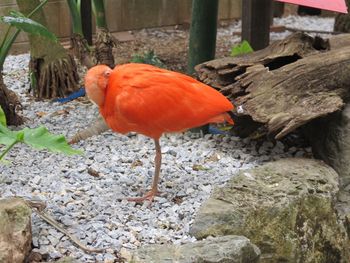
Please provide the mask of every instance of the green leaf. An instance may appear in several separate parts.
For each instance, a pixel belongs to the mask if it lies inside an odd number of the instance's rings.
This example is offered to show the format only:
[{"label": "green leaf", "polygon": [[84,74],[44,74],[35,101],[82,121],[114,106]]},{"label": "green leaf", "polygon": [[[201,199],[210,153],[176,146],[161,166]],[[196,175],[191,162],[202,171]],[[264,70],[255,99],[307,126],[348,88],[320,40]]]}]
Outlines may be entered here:
[{"label": "green leaf", "polygon": [[6,127],[7,126],[5,113],[4,112],[1,107],[0,105],[0,124]]},{"label": "green leaf", "polygon": [[0,21],[1,21],[17,28],[26,32],[30,34],[36,34],[50,39],[56,42],[57,42],[57,39],[55,35],[51,32],[44,26],[37,22],[29,18],[25,17],[21,14],[18,12],[12,13],[14,15],[12,16],[0,16]]},{"label": "green leaf", "polygon": [[253,52],[254,51],[250,45],[248,41],[244,40],[242,43],[232,47],[231,52],[231,56],[236,56]]},{"label": "green leaf", "polygon": [[153,65],[162,68],[166,68],[165,64],[161,61],[155,53],[154,50],[151,50],[146,52],[142,55],[137,54],[132,57],[131,62],[136,63],[141,63]]},{"label": "green leaf", "polygon": [[18,18],[16,17],[27,17],[25,15],[20,12],[15,10],[12,10],[9,12],[10,16]]},{"label": "green leaf", "polygon": [[16,140],[19,142],[23,142],[24,140],[24,131],[22,130],[20,131],[18,131],[16,135]]},{"label": "green leaf", "polygon": [[14,131],[11,131],[6,127],[1,124],[0,125],[0,144],[2,144],[8,146],[12,144],[17,141],[17,136],[18,132]]},{"label": "green leaf", "polygon": [[67,142],[63,135],[54,135],[49,132],[43,125],[39,127],[34,129],[24,128],[23,130],[24,134],[24,138],[23,142],[37,149],[46,149],[53,152],[57,152],[69,155],[76,154],[82,154],[82,152],[78,150],[72,148]]},{"label": "green leaf", "polygon": [[0,164],[4,165],[8,165],[12,163],[8,161],[3,159],[0,159]]}]

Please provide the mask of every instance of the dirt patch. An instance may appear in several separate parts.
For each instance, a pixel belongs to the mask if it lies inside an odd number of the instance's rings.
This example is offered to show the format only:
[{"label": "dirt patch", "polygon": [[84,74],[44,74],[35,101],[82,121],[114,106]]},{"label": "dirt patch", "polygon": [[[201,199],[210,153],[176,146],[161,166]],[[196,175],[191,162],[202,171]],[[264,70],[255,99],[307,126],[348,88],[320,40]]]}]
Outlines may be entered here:
[{"label": "dirt patch", "polygon": [[[189,30],[187,25],[182,26],[176,25],[177,26],[159,28],[145,29],[127,32],[130,36],[128,41],[120,41],[114,51],[115,58],[117,64],[129,62],[134,54],[142,54],[152,49],[162,62],[166,65],[168,69],[184,72],[186,71],[188,54],[189,34]],[[233,43],[238,43],[240,38],[227,32],[227,34],[222,33],[217,36],[216,58],[227,56],[229,55],[229,51]],[[225,21],[220,23],[218,31],[223,32],[233,21],[228,22]],[[133,41],[129,39],[133,37]]]}]

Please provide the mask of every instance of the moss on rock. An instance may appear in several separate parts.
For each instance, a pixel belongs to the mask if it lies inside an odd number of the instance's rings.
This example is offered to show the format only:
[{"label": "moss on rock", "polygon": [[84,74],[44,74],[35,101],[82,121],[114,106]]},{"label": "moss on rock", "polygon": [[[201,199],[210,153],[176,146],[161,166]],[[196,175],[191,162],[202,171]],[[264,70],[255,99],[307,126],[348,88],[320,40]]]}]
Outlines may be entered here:
[{"label": "moss on rock", "polygon": [[242,171],[228,182],[226,186],[215,190],[211,198],[202,206],[190,232],[198,238],[209,236],[217,236],[230,234],[246,236],[262,250],[262,262],[345,262],[350,257],[348,248],[350,243],[343,225],[339,221],[334,207],[338,190],[338,175],[334,170],[322,162],[309,159],[286,159],[269,163],[250,170]]}]

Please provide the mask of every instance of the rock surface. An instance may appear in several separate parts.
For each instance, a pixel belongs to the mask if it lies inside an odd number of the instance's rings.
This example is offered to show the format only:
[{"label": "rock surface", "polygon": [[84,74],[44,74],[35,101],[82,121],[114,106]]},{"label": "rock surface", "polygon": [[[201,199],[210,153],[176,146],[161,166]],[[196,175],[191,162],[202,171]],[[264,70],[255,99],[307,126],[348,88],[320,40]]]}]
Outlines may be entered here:
[{"label": "rock surface", "polygon": [[23,263],[27,256],[28,256],[31,249],[31,242],[32,238],[31,227],[31,209],[20,199],[12,198],[0,200],[0,262],[5,263]]},{"label": "rock surface", "polygon": [[292,159],[284,159],[266,164],[259,167],[241,172],[230,180],[225,187],[215,189],[211,198],[202,206],[190,231],[194,235],[198,238],[203,238],[209,236],[232,235],[242,235],[247,237],[260,248],[262,253],[261,262],[345,262],[349,257],[349,240],[343,225],[339,223],[334,206],[338,192],[338,175],[334,170],[322,162],[310,159],[296,158]]},{"label": "rock surface", "polygon": [[311,143],[314,155],[323,160],[332,167],[334,168],[339,175],[340,189],[338,196],[338,201],[336,206],[340,218],[344,223],[348,236],[350,236],[350,155],[350,106],[348,103],[342,111],[338,112],[327,117],[313,122],[305,128],[305,132]]},{"label": "rock surface", "polygon": [[259,248],[250,242],[250,240],[242,236],[226,236],[222,237],[212,238],[206,240],[182,245],[149,245],[139,249],[134,252],[128,262],[141,263],[166,263],[170,262],[183,263],[244,263],[253,263],[258,262],[260,254]]},{"label": "rock surface", "polygon": [[320,119],[314,122],[306,128],[306,133],[311,143],[314,155],[319,158],[323,159],[324,161],[335,169],[339,175],[340,179],[340,188],[350,186],[350,164],[349,160],[350,156],[350,106],[348,103],[343,110],[331,115],[326,118]]}]

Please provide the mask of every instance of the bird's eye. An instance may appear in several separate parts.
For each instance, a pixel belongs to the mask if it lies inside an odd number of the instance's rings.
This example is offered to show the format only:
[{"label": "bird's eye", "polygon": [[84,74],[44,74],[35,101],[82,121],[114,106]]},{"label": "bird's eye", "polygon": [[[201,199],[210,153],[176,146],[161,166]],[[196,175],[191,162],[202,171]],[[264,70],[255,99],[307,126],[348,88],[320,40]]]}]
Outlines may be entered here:
[{"label": "bird's eye", "polygon": [[112,71],[108,70],[104,72],[104,76],[107,77],[109,77],[111,73],[111,72]]}]

